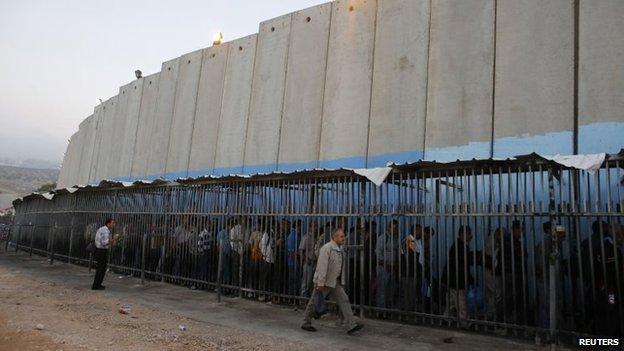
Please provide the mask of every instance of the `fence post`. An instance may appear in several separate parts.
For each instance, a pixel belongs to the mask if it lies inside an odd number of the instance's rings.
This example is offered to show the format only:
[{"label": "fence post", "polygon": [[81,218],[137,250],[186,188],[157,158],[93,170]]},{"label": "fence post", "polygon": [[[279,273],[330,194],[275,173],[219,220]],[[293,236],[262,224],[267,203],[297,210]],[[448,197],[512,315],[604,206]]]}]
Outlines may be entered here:
[{"label": "fence post", "polygon": [[[222,286],[221,288],[223,261],[222,263],[223,257],[223,244],[219,243],[218,267],[217,278],[217,301],[221,303]],[[229,242],[225,244],[229,245]]]},{"label": "fence post", "polygon": [[51,244],[49,248],[50,250],[50,264],[52,265],[54,261],[54,250],[55,236],[57,228],[57,223],[55,220],[53,228],[52,226],[50,230],[51,232]]},{"label": "fence post", "polygon": [[34,229],[32,225],[32,222],[29,222],[30,232],[30,244],[29,251],[29,255],[31,258],[33,253],[34,239]]},{"label": "fence post", "polygon": [[67,263],[71,263],[72,252],[73,244],[74,229],[75,225],[76,207],[77,202],[75,194],[73,197],[74,199],[74,204],[73,209],[70,213],[71,217],[70,226],[71,224],[70,232],[69,245]]},{"label": "fence post", "polygon": [[[117,188],[115,191],[114,200],[114,204],[112,214],[112,218],[116,221],[115,215],[117,211],[118,195],[119,190]],[[111,244],[109,244],[109,253],[107,257],[107,267],[111,266],[110,265],[110,262],[113,250],[111,249],[113,249]],[[111,232],[112,237],[110,241],[112,244],[112,239],[116,236],[112,233]]]},{"label": "fence post", "polygon": [[[19,235],[21,232],[21,225],[18,229],[18,232],[16,236],[15,237],[15,252],[18,252],[19,240]],[[7,248],[8,250],[8,245],[9,239],[7,239]],[[11,236],[11,233],[8,234]]]},{"label": "fence post", "polygon": [[170,190],[169,186],[165,186],[164,207],[164,214],[165,218],[164,225],[165,232],[163,234],[163,243],[161,251],[159,269],[161,278],[161,282],[164,282],[164,266],[166,261],[167,247],[167,243],[169,240],[169,233],[168,224],[169,220],[168,216],[169,208],[169,202]]},{"label": "fence post", "polygon": [[145,263],[146,259],[145,254],[146,248],[147,234],[144,232],[142,236],[141,263],[141,282],[142,286],[144,284],[145,274]]},{"label": "fence post", "polygon": [[556,343],[557,333],[557,280],[557,264],[559,254],[558,241],[556,230],[556,218],[557,212],[555,200],[554,182],[553,171],[553,166],[549,164],[548,169],[549,208],[550,233],[551,239],[551,247],[549,261],[549,301],[550,343]]},{"label": "fence post", "polygon": [[362,242],[362,247],[359,251],[360,267],[359,276],[360,274],[359,285],[359,297],[360,301],[359,312],[359,317],[364,319],[364,284],[365,276],[364,278],[365,262],[364,257],[366,248],[364,242],[363,234],[366,229],[365,219],[364,215],[365,203],[365,198],[366,184],[364,181],[360,181],[360,187],[359,202],[358,206],[360,222],[360,233],[359,237]]}]

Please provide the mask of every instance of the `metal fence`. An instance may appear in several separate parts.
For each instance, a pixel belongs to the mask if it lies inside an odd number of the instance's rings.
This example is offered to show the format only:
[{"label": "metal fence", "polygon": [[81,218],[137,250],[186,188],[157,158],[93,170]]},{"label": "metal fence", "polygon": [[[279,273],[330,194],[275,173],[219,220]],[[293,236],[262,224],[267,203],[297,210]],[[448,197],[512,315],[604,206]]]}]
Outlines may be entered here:
[{"label": "metal fence", "polygon": [[16,217],[12,238],[17,249],[83,264],[89,262],[85,247],[108,216],[118,221],[113,234],[117,238],[109,259],[115,269],[149,279],[154,279],[266,301],[300,304],[310,295],[318,250],[334,228],[343,228],[347,236],[348,294],[357,312],[364,317],[398,319],[406,322],[455,327],[527,337],[537,336],[563,341],[586,335],[624,335],[622,298],[624,263],[624,176],[622,156],[610,156],[595,175],[533,157],[502,161],[486,160],[442,164],[425,162],[396,166],[380,187],[349,170],[307,172],[238,178],[205,179],[127,187],[112,184],[84,188],[72,193],[61,191],[51,200],[33,195],[16,204]]}]

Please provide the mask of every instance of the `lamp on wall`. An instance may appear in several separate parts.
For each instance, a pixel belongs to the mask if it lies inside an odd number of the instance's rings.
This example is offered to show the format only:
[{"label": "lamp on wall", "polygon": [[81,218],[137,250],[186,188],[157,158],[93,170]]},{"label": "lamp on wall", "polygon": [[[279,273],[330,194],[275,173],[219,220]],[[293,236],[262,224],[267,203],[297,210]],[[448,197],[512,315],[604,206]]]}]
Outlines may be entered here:
[{"label": "lamp on wall", "polygon": [[220,45],[222,41],[223,37],[223,33],[221,32],[219,32],[213,36],[213,46]]}]

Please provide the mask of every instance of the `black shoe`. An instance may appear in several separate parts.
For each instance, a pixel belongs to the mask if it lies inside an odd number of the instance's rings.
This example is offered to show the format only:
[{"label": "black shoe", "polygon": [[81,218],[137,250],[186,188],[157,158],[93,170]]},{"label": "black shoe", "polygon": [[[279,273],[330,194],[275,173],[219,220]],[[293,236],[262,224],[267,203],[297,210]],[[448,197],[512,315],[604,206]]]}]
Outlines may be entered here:
[{"label": "black shoe", "polygon": [[103,286],[96,286],[98,287],[93,287],[90,289],[95,290],[103,290],[106,288]]},{"label": "black shoe", "polygon": [[363,325],[361,324],[356,324],[356,325],[352,327],[352,328],[347,331],[347,334],[352,334],[359,330],[363,328]]},{"label": "black shoe", "polygon": [[303,325],[302,324],[301,329],[311,332],[316,332],[317,330],[316,328],[311,325]]}]

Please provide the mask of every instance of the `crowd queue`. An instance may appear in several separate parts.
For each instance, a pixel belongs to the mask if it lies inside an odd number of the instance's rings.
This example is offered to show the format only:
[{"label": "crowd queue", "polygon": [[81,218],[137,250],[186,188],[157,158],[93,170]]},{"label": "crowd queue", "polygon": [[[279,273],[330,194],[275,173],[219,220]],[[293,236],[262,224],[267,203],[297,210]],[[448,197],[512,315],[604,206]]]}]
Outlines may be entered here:
[{"label": "crowd queue", "polygon": [[[624,285],[624,226],[598,220],[588,223],[592,233],[571,237],[564,227],[547,221],[527,225],[521,220],[512,220],[488,233],[479,232],[479,238],[475,241],[475,230],[470,225],[444,226],[445,233],[437,233],[434,227],[415,223],[408,225],[398,220],[368,221],[338,217],[323,221],[319,219],[260,217],[244,217],[213,218],[182,215],[166,222],[163,218],[141,225],[130,221],[116,227],[108,222],[100,231],[116,232],[110,238],[111,262],[126,267],[144,267],[148,275],[190,278],[180,282],[195,288],[202,282],[216,282],[221,265],[221,280],[225,287],[246,287],[263,301],[278,295],[312,297],[318,284],[317,267],[328,263],[319,264],[323,246],[334,241],[333,237],[338,229],[347,237],[339,246],[346,274],[336,277],[354,302],[386,311],[401,310],[461,318],[461,320],[477,319],[548,328],[550,324],[550,275],[555,274],[559,326],[574,321],[576,330],[605,335],[619,335],[622,330],[620,315],[621,296]],[[98,275],[93,288],[100,288],[102,275]],[[96,235],[97,255],[102,256]]]}]

